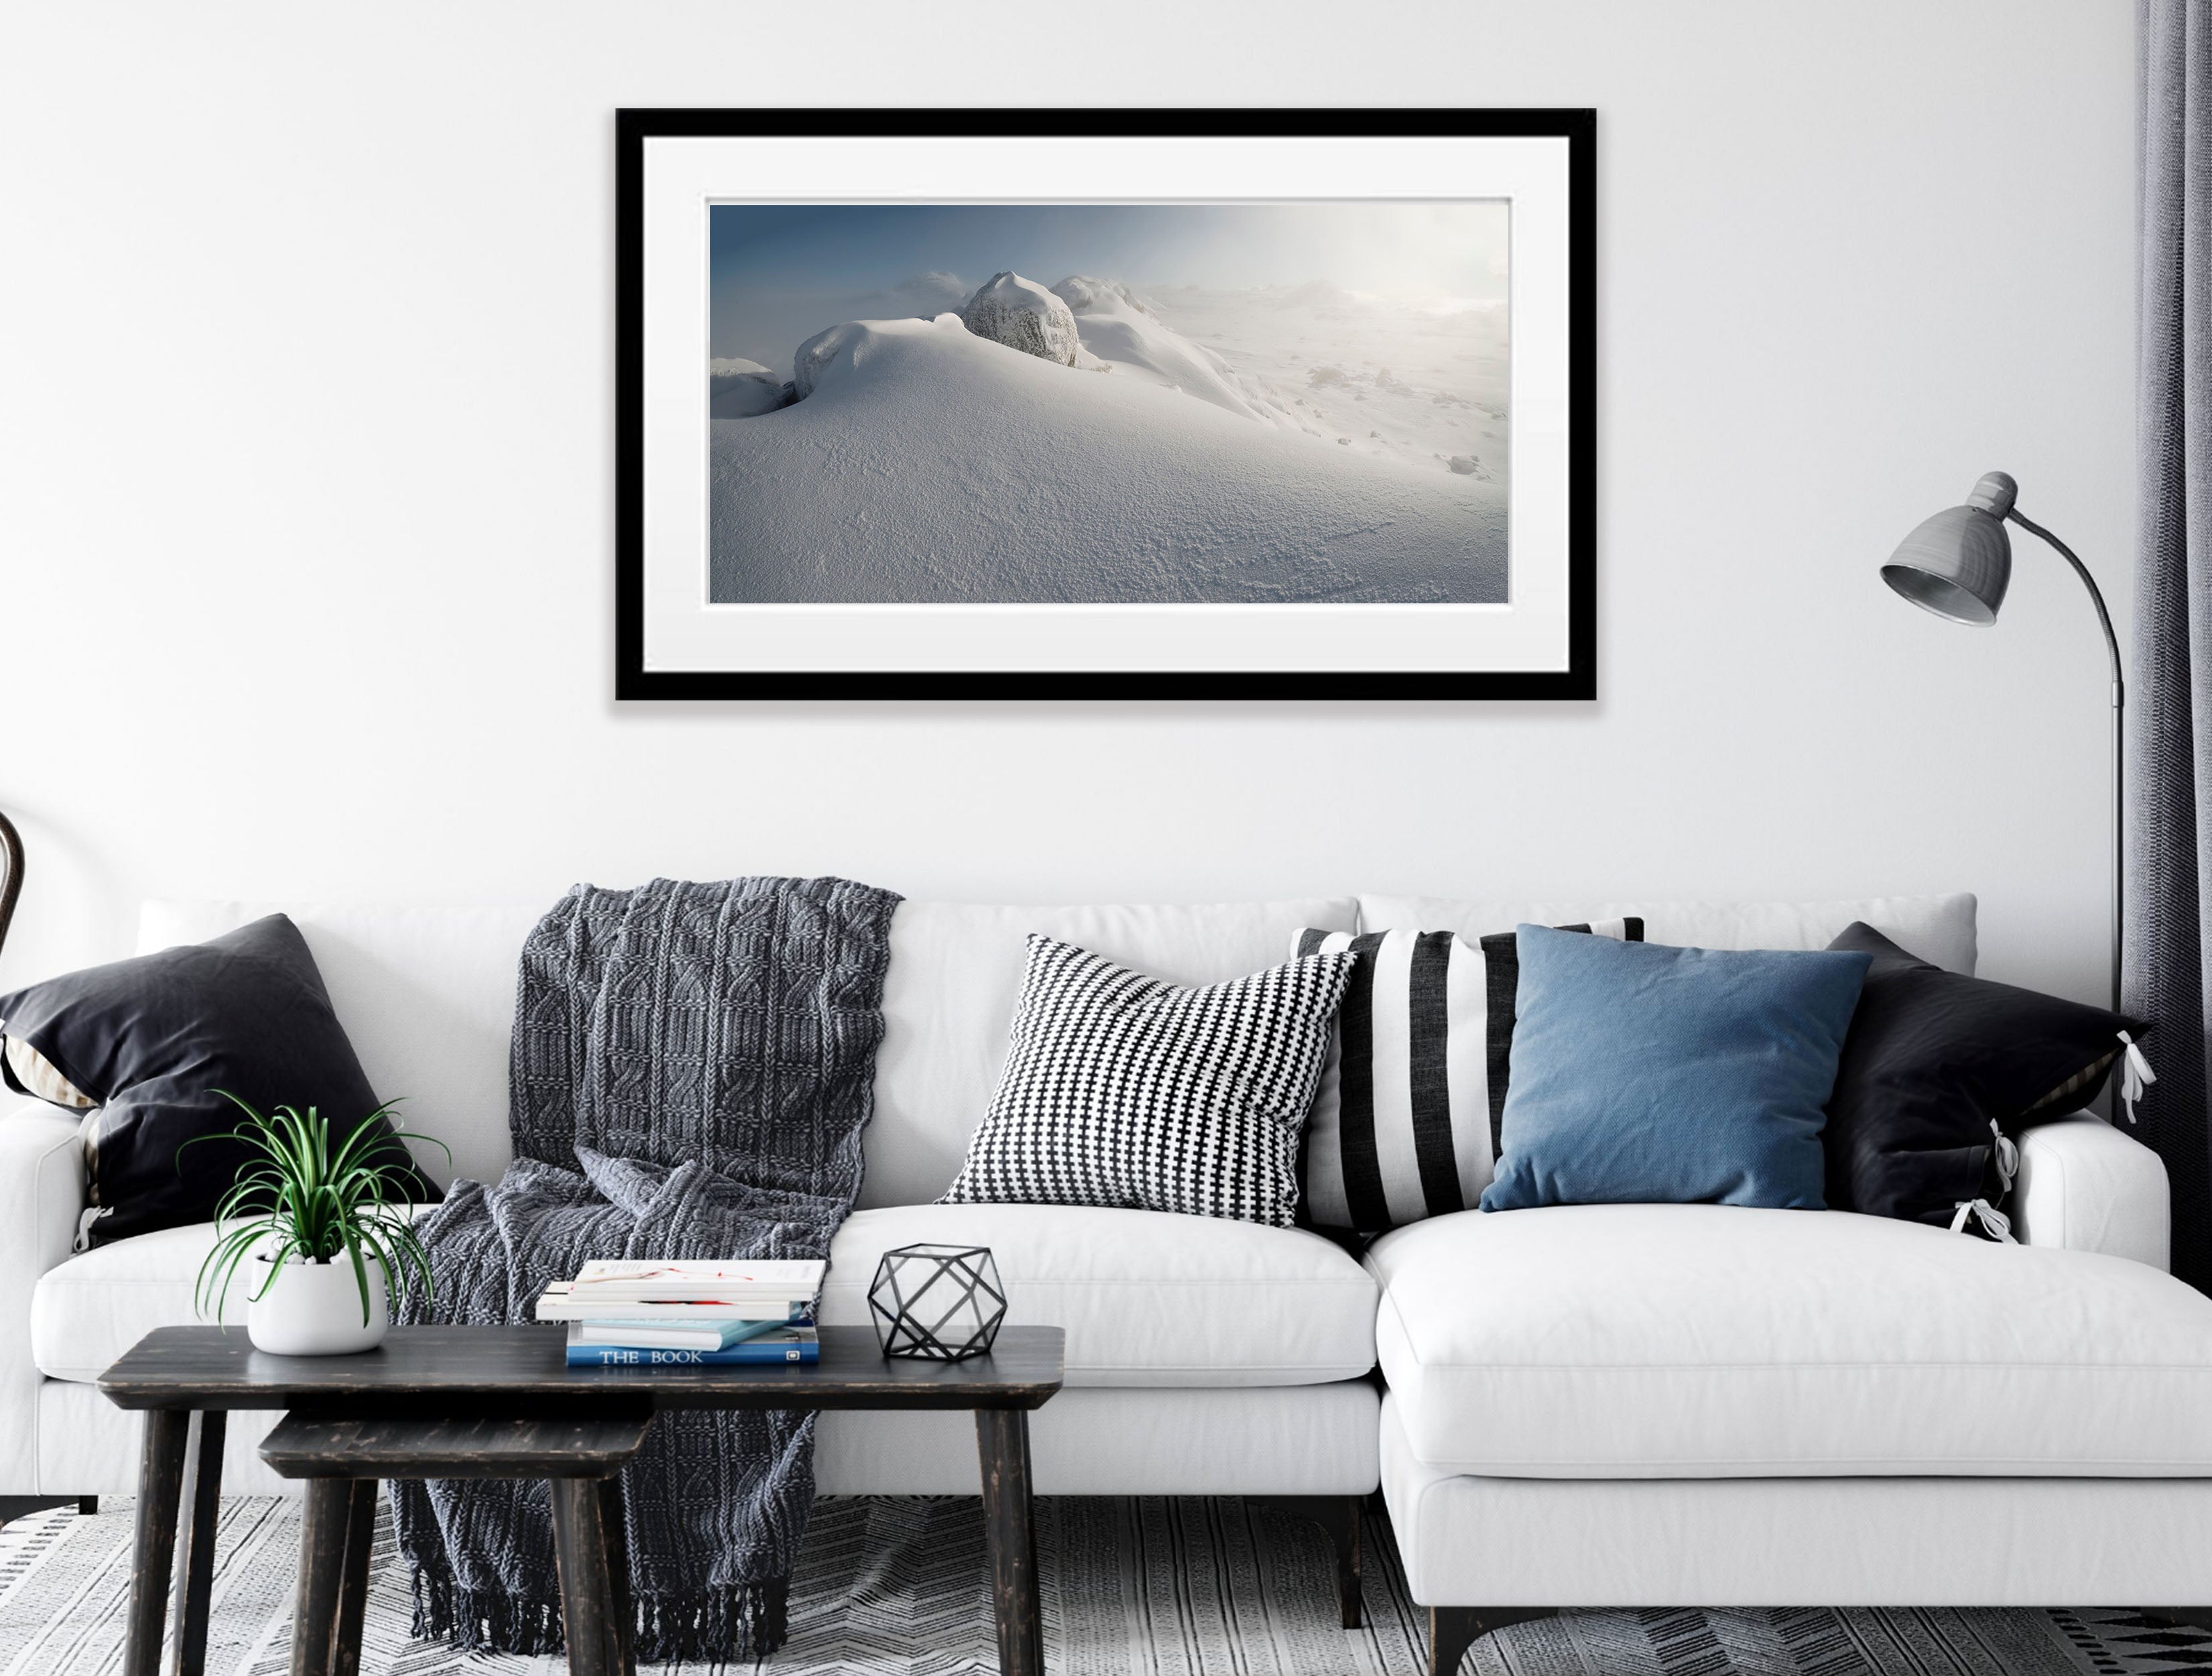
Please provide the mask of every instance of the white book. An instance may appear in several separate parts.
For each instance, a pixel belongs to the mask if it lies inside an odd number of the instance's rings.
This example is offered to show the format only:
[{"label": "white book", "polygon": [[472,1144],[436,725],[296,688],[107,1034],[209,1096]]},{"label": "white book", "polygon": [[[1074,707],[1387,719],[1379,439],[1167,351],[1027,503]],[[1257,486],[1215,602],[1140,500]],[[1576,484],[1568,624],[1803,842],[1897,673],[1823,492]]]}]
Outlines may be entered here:
[{"label": "white book", "polygon": [[717,1351],[786,1327],[784,1322],[767,1321],[714,1322],[703,1321],[696,1327],[633,1320],[598,1321],[580,1321],[571,1325],[568,1335],[569,1343],[652,1349]]},{"label": "white book", "polygon": [[534,1318],[546,1321],[601,1321],[616,1320],[679,1325],[705,1321],[761,1320],[781,1325],[811,1318],[812,1297],[731,1301],[643,1302],[619,1299],[577,1299],[566,1282],[550,1283],[534,1303]]},{"label": "white book", "polygon": [[811,1298],[819,1290],[828,1265],[823,1260],[768,1260],[757,1261],[598,1260],[586,1263],[568,1287],[576,1300],[623,1299],[634,1302],[786,1301],[796,1297]]}]

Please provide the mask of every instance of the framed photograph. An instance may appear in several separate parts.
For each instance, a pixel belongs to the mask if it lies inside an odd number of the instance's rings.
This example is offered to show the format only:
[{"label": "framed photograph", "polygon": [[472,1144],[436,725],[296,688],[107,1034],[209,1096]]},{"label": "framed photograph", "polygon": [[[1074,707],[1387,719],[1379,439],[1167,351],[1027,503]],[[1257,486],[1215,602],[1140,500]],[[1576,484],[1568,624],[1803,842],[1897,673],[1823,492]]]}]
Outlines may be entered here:
[{"label": "framed photograph", "polygon": [[1594,115],[1590,111],[623,111],[618,117],[617,696],[627,699],[822,697],[1592,698],[1595,695]]}]

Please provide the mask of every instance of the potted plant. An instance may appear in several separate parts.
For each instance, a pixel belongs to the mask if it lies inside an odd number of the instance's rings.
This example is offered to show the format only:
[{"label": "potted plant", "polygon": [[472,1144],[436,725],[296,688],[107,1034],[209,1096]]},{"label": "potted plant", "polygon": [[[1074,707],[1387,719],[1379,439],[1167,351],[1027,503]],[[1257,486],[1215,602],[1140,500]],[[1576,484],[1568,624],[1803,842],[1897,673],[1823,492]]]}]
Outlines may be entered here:
[{"label": "potted plant", "polygon": [[199,1272],[195,1302],[202,1315],[218,1316],[240,1266],[250,1264],[247,1325],[252,1345],[264,1352],[298,1356],[344,1354],[374,1348],[389,1328],[389,1284],[412,1269],[428,1291],[432,1281],[428,1257],[412,1229],[404,1186],[410,1164],[398,1140],[433,1139],[385,1126],[390,1102],[368,1115],[334,1147],[330,1123],[314,1109],[280,1106],[266,1117],[227,1091],[246,1116],[226,1137],[241,1142],[255,1155],[216,1207],[217,1240]]}]

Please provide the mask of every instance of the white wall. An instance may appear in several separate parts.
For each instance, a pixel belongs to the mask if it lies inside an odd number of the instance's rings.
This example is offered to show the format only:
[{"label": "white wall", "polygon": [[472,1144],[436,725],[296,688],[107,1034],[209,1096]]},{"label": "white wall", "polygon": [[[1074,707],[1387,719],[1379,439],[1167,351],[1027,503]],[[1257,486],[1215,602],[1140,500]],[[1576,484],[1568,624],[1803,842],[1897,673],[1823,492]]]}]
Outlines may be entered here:
[{"label": "white wall", "polygon": [[[1859,3],[1156,3],[1012,8],[707,3],[48,3],[0,11],[0,799],[25,829],[33,871],[0,984],[125,951],[142,895],[551,896],[574,879],[834,870],[923,896],[996,900],[1203,899],[1325,890],[1743,897],[1973,889],[1983,894],[1984,972],[2095,998],[2104,987],[2106,677],[2093,621],[2071,576],[2024,539],[2013,598],[1995,632],[1954,629],[1890,598],[1875,568],[1904,531],[2001,465],[2125,604],[2130,517],[2133,48],[2128,9],[2103,0]],[[621,104],[1589,104],[1601,111],[1601,693],[1597,704],[616,705],[611,698],[611,112]]]}]

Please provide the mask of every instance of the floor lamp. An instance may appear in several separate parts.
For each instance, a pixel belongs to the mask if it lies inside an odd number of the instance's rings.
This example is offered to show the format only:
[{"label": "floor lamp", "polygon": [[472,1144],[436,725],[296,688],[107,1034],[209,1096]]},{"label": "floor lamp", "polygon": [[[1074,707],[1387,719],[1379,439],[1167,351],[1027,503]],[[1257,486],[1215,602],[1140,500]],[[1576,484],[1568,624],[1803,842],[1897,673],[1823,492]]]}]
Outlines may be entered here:
[{"label": "floor lamp", "polygon": [[1993,625],[2010,581],[2011,556],[2007,520],[2038,535],[2068,562],[2087,588],[2102,629],[2110,660],[2112,691],[2112,893],[2111,966],[2112,1010],[2120,1011],[2123,887],[2122,830],[2124,678],[2121,656],[2101,592],[2079,557],[2052,533],[2021,515],[2016,508],[2017,483],[2006,472],[1994,471],[1980,477],[1966,504],[1944,510],[1926,519],[1906,537],[1881,572],[1884,580],[1899,596],[1948,621],[1983,627]]}]

